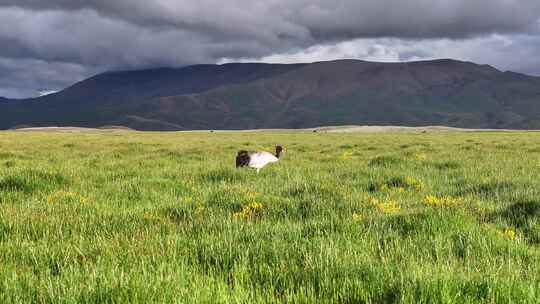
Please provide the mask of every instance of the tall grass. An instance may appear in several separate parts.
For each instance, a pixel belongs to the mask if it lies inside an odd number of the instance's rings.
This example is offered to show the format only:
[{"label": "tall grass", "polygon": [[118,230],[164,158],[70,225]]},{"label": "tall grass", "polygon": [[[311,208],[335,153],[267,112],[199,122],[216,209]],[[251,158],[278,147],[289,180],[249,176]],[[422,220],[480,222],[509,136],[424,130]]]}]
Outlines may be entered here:
[{"label": "tall grass", "polygon": [[[0,303],[255,303],[278,302],[302,303],[325,302],[358,303],[538,303],[540,296],[540,191],[537,180],[540,173],[540,137],[532,133],[362,134],[282,133],[144,133],[119,131],[87,133],[0,133]],[[258,173],[233,168],[237,149],[272,149],[277,142],[288,149],[284,159]]]}]

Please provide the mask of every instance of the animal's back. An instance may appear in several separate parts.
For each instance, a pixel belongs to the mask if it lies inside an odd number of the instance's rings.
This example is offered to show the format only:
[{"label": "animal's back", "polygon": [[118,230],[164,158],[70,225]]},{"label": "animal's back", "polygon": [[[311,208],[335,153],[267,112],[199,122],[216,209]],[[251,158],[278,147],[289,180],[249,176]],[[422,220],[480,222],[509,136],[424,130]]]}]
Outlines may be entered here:
[{"label": "animal's back", "polygon": [[269,163],[277,162],[279,159],[274,155],[268,152],[258,152],[251,154],[249,157],[249,166],[255,168],[261,168],[268,164]]}]

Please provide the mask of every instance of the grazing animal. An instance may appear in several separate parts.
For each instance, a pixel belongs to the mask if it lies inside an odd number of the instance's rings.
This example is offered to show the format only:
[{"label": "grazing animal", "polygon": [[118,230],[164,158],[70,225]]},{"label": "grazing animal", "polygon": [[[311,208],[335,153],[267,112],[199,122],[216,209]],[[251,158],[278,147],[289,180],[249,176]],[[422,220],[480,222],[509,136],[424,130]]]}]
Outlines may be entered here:
[{"label": "grazing animal", "polygon": [[264,167],[270,163],[278,162],[281,157],[284,150],[282,146],[276,146],[276,151],[275,155],[268,152],[260,151],[262,152],[250,152],[243,150],[238,152],[236,159],[236,167],[238,168],[245,167],[249,167],[257,169],[257,174]]}]

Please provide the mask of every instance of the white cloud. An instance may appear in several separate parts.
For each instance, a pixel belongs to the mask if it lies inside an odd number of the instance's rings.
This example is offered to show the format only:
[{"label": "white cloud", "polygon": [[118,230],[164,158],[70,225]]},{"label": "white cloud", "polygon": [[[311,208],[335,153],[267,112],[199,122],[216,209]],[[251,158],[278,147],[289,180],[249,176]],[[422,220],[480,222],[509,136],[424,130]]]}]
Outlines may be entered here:
[{"label": "white cloud", "polygon": [[[502,70],[509,70],[536,75],[540,75],[540,58],[537,54],[540,47],[540,37],[528,35],[501,35],[495,34],[488,36],[462,40],[440,39],[409,40],[384,38],[376,39],[358,39],[330,45],[319,45],[294,52],[275,54],[258,58],[240,58],[240,62],[287,63],[323,61],[341,59],[356,59],[369,61],[390,62],[395,62],[425,60],[448,58],[491,65]],[[221,58],[220,63],[238,61],[236,58]]]},{"label": "white cloud", "polygon": [[42,90],[38,92],[38,93],[40,97],[43,96],[50,95],[58,92],[58,90]]}]

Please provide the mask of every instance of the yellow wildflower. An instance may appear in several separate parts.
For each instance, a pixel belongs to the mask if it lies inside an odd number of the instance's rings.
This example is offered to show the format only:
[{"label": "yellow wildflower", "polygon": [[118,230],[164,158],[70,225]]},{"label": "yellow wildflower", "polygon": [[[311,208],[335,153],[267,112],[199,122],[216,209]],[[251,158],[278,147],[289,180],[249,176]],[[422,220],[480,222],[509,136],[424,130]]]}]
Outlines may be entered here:
[{"label": "yellow wildflower", "polygon": [[261,215],[263,209],[263,205],[259,203],[253,203],[251,204],[243,207],[241,211],[233,214],[233,218],[238,219],[244,219],[248,220]]},{"label": "yellow wildflower", "polygon": [[74,203],[85,204],[88,202],[88,198],[82,196],[74,192],[68,191],[57,191],[57,192],[50,194],[47,198],[47,202],[51,204],[56,203]]},{"label": "yellow wildflower", "polygon": [[352,217],[353,221],[362,221],[363,219],[364,218],[362,214],[354,213],[353,213]]},{"label": "yellow wildflower", "polygon": [[391,214],[399,212],[401,209],[397,202],[392,200],[385,201],[387,202],[377,204],[377,208],[384,213],[389,214]]},{"label": "yellow wildflower", "polygon": [[145,212],[143,215],[143,219],[149,221],[159,221],[162,219],[157,216],[149,212]]},{"label": "yellow wildflower", "polygon": [[369,198],[368,201],[368,203],[372,205],[376,205],[380,204],[380,201],[378,199],[374,198]]},{"label": "yellow wildflower", "polygon": [[428,205],[435,207],[445,207],[457,205],[463,202],[463,199],[459,197],[454,197],[446,195],[442,196],[429,195],[424,198],[424,202]]},{"label": "yellow wildflower", "polygon": [[517,236],[515,229],[511,228],[506,228],[503,232],[503,236],[511,240],[516,240]]},{"label": "yellow wildflower", "polygon": [[414,159],[415,159],[420,161],[425,160],[427,159],[427,155],[423,153],[418,153],[414,155]]},{"label": "yellow wildflower", "polygon": [[346,160],[350,159],[353,155],[353,152],[346,152],[342,154],[341,159]]},{"label": "yellow wildflower", "polygon": [[205,207],[201,205],[196,208],[194,213],[195,215],[198,219],[202,219],[204,215],[205,211]]},{"label": "yellow wildflower", "polygon": [[405,182],[408,187],[413,188],[418,191],[420,191],[424,189],[424,187],[425,187],[423,182],[413,177],[409,177],[411,176],[407,177],[406,176]]}]

